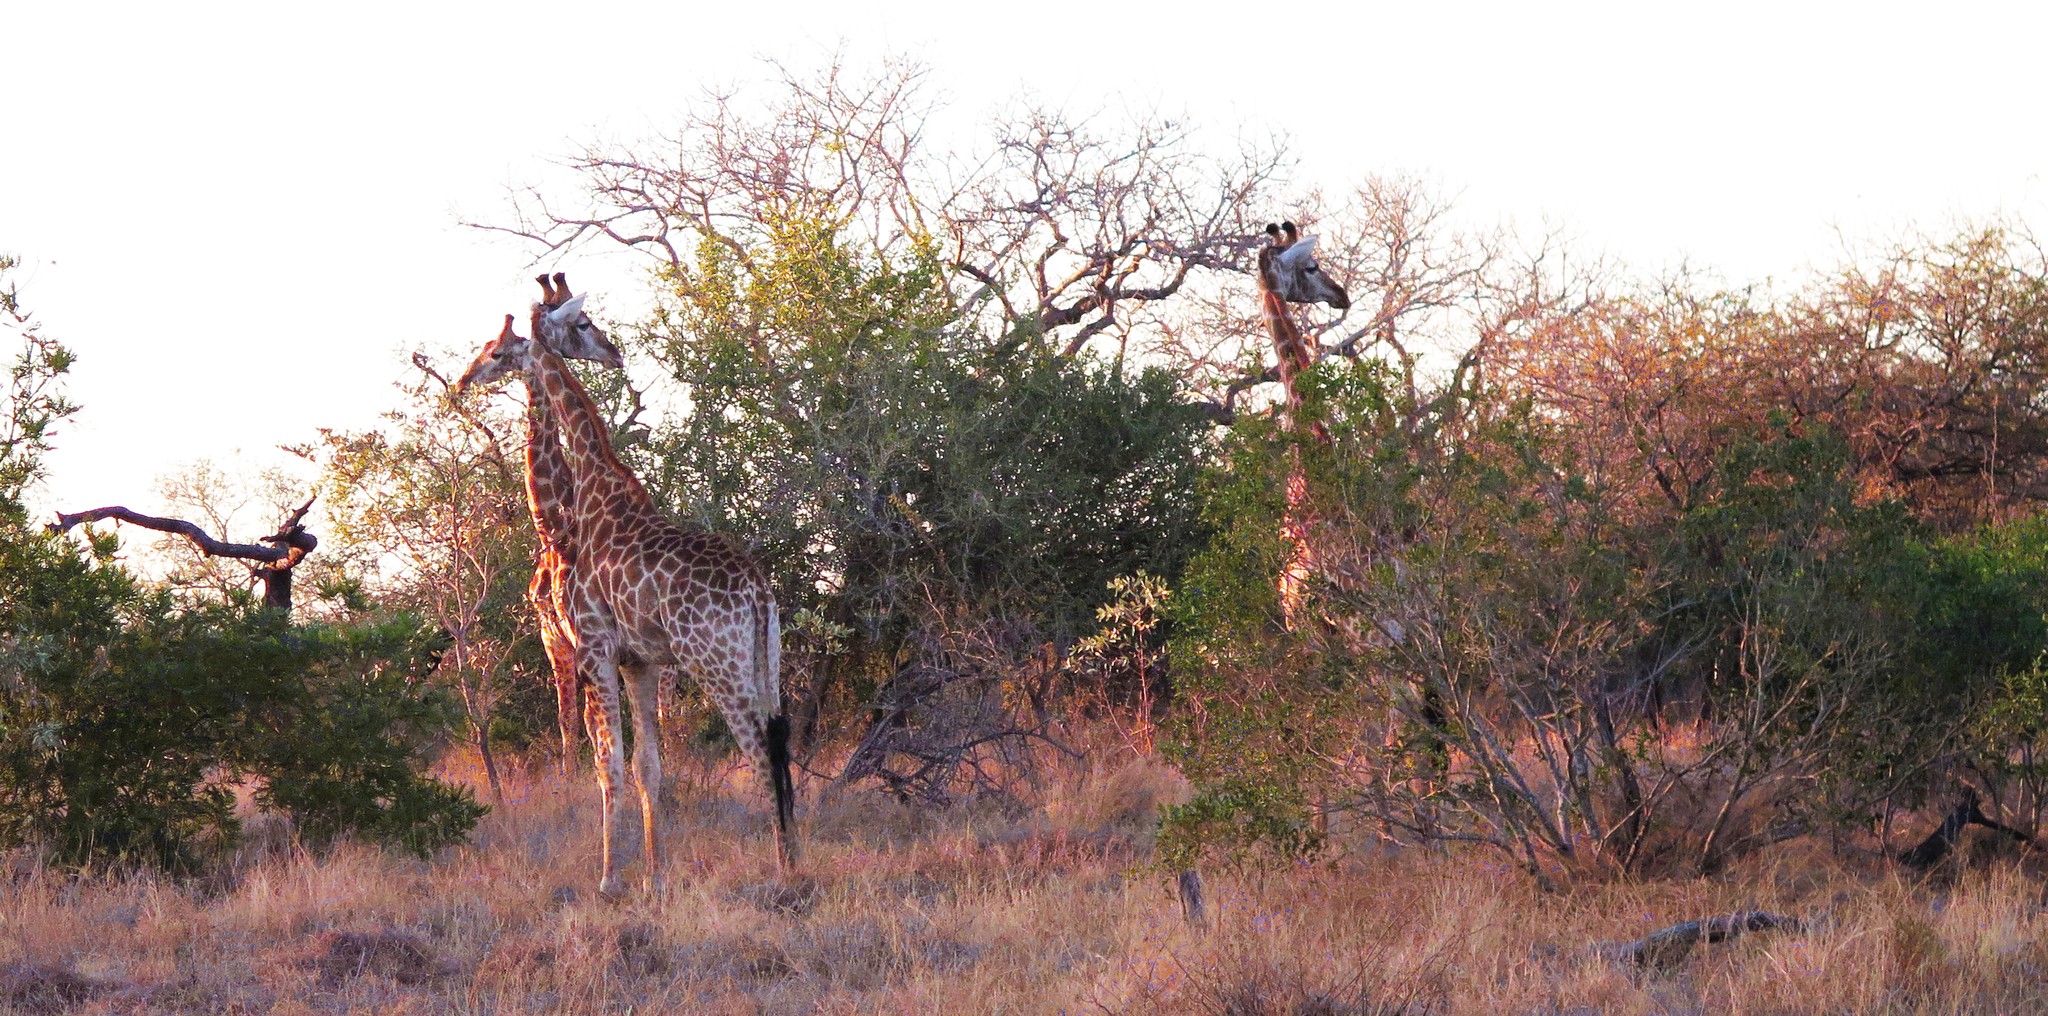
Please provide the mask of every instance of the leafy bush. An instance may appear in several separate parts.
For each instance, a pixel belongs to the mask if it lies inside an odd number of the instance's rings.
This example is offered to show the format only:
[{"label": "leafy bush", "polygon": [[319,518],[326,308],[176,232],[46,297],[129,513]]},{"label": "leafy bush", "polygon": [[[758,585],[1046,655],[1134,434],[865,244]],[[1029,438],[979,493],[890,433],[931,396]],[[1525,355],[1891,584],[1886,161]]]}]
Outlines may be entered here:
[{"label": "leafy bush", "polygon": [[[987,336],[958,316],[936,250],[923,244],[883,256],[842,241],[830,217],[790,214],[732,238],[744,257],[714,239],[699,245],[693,271],[670,276],[671,291],[641,339],[687,391],[691,411],[628,452],[675,513],[748,538],[776,579],[785,617],[808,616],[814,623],[791,633],[790,658],[816,661],[806,681],[791,683],[800,727],[814,728],[828,700],[906,729],[971,721],[976,729],[939,735],[944,744],[986,743],[1004,728],[998,695],[1035,661],[1092,633],[1112,579],[1142,571],[1172,581],[1202,538],[1193,482],[1207,456],[1209,425],[1167,373],[1053,356],[1028,336]],[[833,653],[817,652],[809,632],[832,632]]]},{"label": "leafy bush", "polygon": [[437,653],[417,623],[404,618],[373,625],[294,627],[277,612],[243,607],[175,609],[166,595],[140,591],[110,564],[84,560],[61,541],[16,532],[0,534],[9,591],[0,594],[0,613],[15,637],[0,698],[0,842],[44,841],[61,861],[131,860],[188,868],[207,845],[228,843],[235,833],[234,788],[245,781],[256,786],[258,803],[290,814],[309,842],[354,832],[422,854],[462,838],[484,811],[467,792],[423,776],[423,754],[451,719],[444,698],[416,683]]},{"label": "leafy bush", "polygon": [[[2048,647],[2041,615],[2048,578],[2038,539],[2006,530],[1939,538],[1896,501],[1860,489],[1846,444],[1822,429],[1730,439],[1684,510],[1627,513],[1543,417],[1493,393],[1450,390],[1427,403],[1394,394],[1383,370],[1368,365],[1319,369],[1308,408],[1326,421],[1329,446],[1241,427],[1208,489],[1215,537],[1177,591],[1176,679],[1188,693],[1169,746],[1197,785],[1197,798],[1170,816],[1168,845],[1184,859],[1201,850],[1313,849],[1315,812],[1357,814],[1394,837],[1476,843],[1506,852],[1531,871],[1714,868],[1747,849],[1790,835],[1864,827],[1887,806],[1926,790],[1955,757],[1956,738],[2001,679]],[[1318,573],[1297,631],[1282,626],[1274,583],[1288,550],[1278,536],[1283,475],[1298,460],[1308,479]]]},{"label": "leafy bush", "polygon": [[254,784],[259,802],[288,812],[312,841],[354,831],[422,854],[464,836],[483,812],[466,790],[439,784],[423,774],[424,753],[448,722],[446,702],[415,682],[437,660],[439,648],[421,624],[403,616],[372,624],[294,626],[283,614],[246,603],[181,609],[166,592],[146,590],[113,562],[114,540],[95,536],[84,547],[30,527],[21,501],[57,424],[75,410],[56,393],[70,356],[32,331],[12,373],[0,443],[0,846],[42,841],[62,863],[143,862],[185,868],[236,834],[235,788]]}]

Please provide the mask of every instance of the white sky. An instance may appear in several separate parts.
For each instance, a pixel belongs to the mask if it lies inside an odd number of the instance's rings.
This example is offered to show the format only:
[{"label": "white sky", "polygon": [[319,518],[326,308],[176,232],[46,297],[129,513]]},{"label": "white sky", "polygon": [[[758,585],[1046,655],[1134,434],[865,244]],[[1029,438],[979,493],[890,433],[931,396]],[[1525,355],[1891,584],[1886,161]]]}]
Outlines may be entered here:
[{"label": "white sky", "polygon": [[[45,1],[0,5],[0,249],[25,257],[17,277],[26,305],[81,357],[69,391],[86,412],[60,439],[45,506],[155,508],[156,478],[204,457],[232,470],[290,462],[275,446],[310,439],[318,427],[364,427],[393,402],[405,347],[475,348],[531,298],[530,250],[456,226],[458,217],[501,218],[506,187],[545,179],[548,161],[588,141],[657,133],[707,84],[764,81],[763,56],[810,67],[844,39],[854,63],[896,50],[927,62],[956,115],[974,117],[1023,91],[1072,108],[1160,106],[1224,128],[1242,122],[1291,134],[1304,181],[1336,190],[1371,172],[1421,172],[1455,194],[1465,216],[1563,224],[1577,243],[1651,269],[1686,259],[1741,283],[1836,261],[1842,242],[2003,212],[2042,222],[2048,138],[2039,114],[2046,6],[1815,4],[1650,4],[1240,3],[1197,14],[1194,5],[564,3],[552,6],[408,4],[114,5]],[[583,290],[624,284],[626,264],[587,253],[559,262]]]}]

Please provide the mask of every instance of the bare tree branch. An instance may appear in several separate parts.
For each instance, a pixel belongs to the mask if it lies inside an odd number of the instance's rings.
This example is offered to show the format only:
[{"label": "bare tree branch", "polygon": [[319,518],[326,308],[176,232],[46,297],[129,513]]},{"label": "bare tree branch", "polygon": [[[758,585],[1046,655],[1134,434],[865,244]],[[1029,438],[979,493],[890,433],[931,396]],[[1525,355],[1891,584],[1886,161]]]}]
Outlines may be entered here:
[{"label": "bare tree branch", "polygon": [[110,518],[143,528],[186,537],[208,557],[222,557],[260,562],[261,567],[253,569],[266,585],[266,605],[286,610],[291,607],[289,571],[318,546],[318,539],[304,528],[303,521],[313,502],[310,498],[288,516],[275,534],[260,538],[260,544],[230,543],[212,536],[199,526],[189,521],[145,515],[121,506],[109,506],[76,513],[59,513],[57,520],[46,527],[50,533],[62,533],[76,526]]}]

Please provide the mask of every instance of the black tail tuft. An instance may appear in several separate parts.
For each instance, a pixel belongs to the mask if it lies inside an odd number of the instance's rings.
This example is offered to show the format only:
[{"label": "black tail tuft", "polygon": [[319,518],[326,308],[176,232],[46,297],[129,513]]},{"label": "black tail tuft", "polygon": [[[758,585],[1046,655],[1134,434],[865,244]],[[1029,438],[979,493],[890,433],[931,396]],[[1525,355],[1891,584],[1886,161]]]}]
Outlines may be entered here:
[{"label": "black tail tuft", "polygon": [[796,860],[796,849],[794,839],[794,792],[791,774],[790,741],[790,725],[786,713],[769,718],[765,726],[765,745],[772,783],[777,825],[776,834],[780,862],[785,869],[793,868]]}]

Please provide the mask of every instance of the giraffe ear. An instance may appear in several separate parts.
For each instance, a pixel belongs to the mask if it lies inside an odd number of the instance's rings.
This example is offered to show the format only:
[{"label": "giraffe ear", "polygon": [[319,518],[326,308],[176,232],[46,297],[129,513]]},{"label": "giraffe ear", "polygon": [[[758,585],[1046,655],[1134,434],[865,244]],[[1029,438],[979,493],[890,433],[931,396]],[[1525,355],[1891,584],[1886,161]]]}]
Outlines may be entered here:
[{"label": "giraffe ear", "polygon": [[1283,264],[1291,268],[1298,268],[1309,260],[1316,245],[1316,237],[1310,236],[1301,239],[1281,253],[1279,257]]},{"label": "giraffe ear", "polygon": [[559,325],[566,325],[575,322],[582,311],[584,300],[584,295],[578,295],[563,303],[560,307],[548,312],[550,322]]}]

